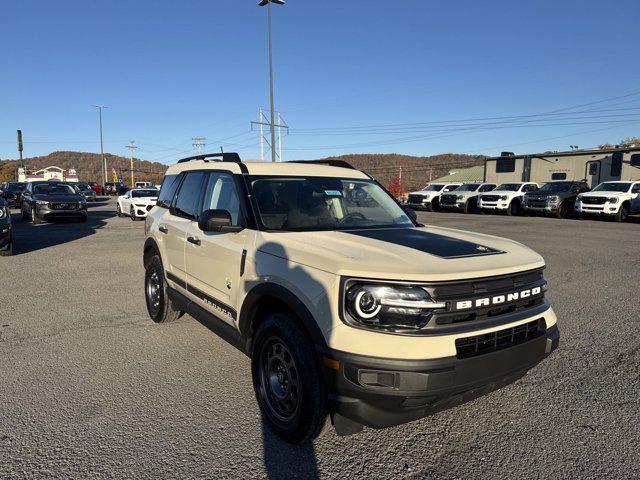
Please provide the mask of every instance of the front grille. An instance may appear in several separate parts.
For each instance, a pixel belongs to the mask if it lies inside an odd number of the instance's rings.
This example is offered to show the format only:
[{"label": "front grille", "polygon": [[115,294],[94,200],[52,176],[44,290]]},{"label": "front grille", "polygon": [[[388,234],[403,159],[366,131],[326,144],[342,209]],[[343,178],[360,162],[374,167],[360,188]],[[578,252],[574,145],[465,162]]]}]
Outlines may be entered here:
[{"label": "front grille", "polygon": [[456,357],[460,359],[473,357],[505,349],[537,338],[544,334],[546,330],[546,324],[543,318],[536,320],[514,327],[486,334],[463,338],[456,340]]},{"label": "front grille", "polygon": [[76,203],[50,203],[49,205],[52,210],[74,210],[78,208],[78,204]]},{"label": "front grille", "polygon": [[500,196],[496,195],[482,195],[481,199],[484,201],[492,202],[496,202],[500,200]]},{"label": "front grille", "polygon": [[457,200],[457,195],[447,194],[445,194],[440,196],[440,205],[455,205]]},{"label": "front grille", "polygon": [[421,195],[409,195],[408,200],[409,198],[409,203],[416,204],[422,204],[424,199],[425,198]]},{"label": "front grille", "polygon": [[526,202],[526,206],[534,208],[546,208],[547,204],[547,202],[546,198],[527,198]]},{"label": "front grille", "polygon": [[501,293],[503,291],[511,291],[528,286],[530,284],[543,280],[543,269],[537,269],[516,274],[487,278],[473,279],[451,283],[445,283],[435,286],[428,292],[439,301],[458,299],[480,295],[489,295]]},{"label": "front grille", "polygon": [[586,197],[581,197],[582,204],[600,205],[604,205],[606,202],[606,197],[592,197],[584,196]]}]

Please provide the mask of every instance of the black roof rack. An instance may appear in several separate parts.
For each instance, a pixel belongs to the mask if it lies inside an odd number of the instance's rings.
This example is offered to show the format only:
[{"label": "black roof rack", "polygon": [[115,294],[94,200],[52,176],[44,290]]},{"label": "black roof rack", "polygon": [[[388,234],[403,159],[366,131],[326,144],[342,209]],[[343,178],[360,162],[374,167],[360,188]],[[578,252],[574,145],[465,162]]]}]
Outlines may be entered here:
[{"label": "black roof rack", "polygon": [[238,153],[232,152],[227,152],[223,153],[212,153],[202,154],[181,159],[176,163],[183,163],[195,160],[206,160],[210,158],[221,158],[221,160],[217,160],[223,162],[242,163],[241,159]]},{"label": "black roof rack", "polygon": [[290,161],[287,163],[311,164],[327,165],[328,166],[338,167],[357,170],[354,166],[347,162],[342,160],[311,160],[305,161],[299,160],[297,161]]}]

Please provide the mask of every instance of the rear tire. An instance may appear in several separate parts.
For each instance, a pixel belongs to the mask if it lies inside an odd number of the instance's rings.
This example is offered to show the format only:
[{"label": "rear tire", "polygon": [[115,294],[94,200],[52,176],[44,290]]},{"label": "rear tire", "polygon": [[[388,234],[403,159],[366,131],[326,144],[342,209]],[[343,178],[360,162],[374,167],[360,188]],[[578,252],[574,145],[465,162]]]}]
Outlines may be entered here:
[{"label": "rear tire", "polygon": [[620,208],[618,212],[615,216],[615,221],[620,223],[625,222],[628,220],[629,212],[629,208],[627,204],[623,204]]},{"label": "rear tire", "polygon": [[313,346],[299,326],[300,321],[286,311],[268,315],[260,324],[255,335],[252,350],[252,374],[255,393],[264,420],[278,437],[289,443],[306,443],[316,438],[322,429],[327,415],[327,396],[321,368]]},{"label": "rear tire", "polygon": [[168,295],[163,266],[160,258],[156,253],[147,264],[145,270],[145,297],[148,313],[152,320],[156,323],[167,323],[177,320],[183,313],[174,306]]},{"label": "rear tire", "polygon": [[566,201],[563,201],[559,206],[558,210],[555,212],[554,217],[559,219],[563,219],[567,217],[568,209]]}]

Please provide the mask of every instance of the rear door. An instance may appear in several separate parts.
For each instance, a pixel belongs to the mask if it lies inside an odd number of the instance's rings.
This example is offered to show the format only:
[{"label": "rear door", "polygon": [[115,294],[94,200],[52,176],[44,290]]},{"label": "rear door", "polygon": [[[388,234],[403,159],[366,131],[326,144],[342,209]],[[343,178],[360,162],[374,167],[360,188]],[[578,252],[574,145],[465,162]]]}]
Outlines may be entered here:
[{"label": "rear door", "polygon": [[[240,283],[240,276],[244,261],[245,249],[251,230],[245,229],[239,232],[204,232],[199,229],[197,222],[191,222],[187,234],[188,240],[185,245],[188,289],[190,298],[228,323],[233,324],[237,317],[236,307]],[[228,172],[213,171],[209,173],[205,183],[201,212],[207,210],[227,210],[231,215],[233,226],[247,226],[245,203],[240,193],[239,177]]]},{"label": "rear door", "polygon": [[163,242],[167,264],[165,268],[168,279],[183,288],[186,286],[185,247],[187,232],[192,222],[197,221],[198,212],[202,190],[203,182],[206,176],[205,172],[199,171],[192,171],[184,174],[176,195],[169,209],[165,211],[159,220],[159,229],[163,238]]}]

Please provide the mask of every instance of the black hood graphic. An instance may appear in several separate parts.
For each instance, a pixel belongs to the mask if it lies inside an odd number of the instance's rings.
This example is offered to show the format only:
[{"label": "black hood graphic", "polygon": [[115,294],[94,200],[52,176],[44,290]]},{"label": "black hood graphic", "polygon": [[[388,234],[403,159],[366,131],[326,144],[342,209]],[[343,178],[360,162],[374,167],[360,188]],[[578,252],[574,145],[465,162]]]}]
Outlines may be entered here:
[{"label": "black hood graphic", "polygon": [[501,254],[505,252],[472,242],[411,228],[393,228],[389,229],[384,229],[349,231],[343,233],[360,236],[407,247],[421,251],[441,258],[448,259],[483,256]]}]

